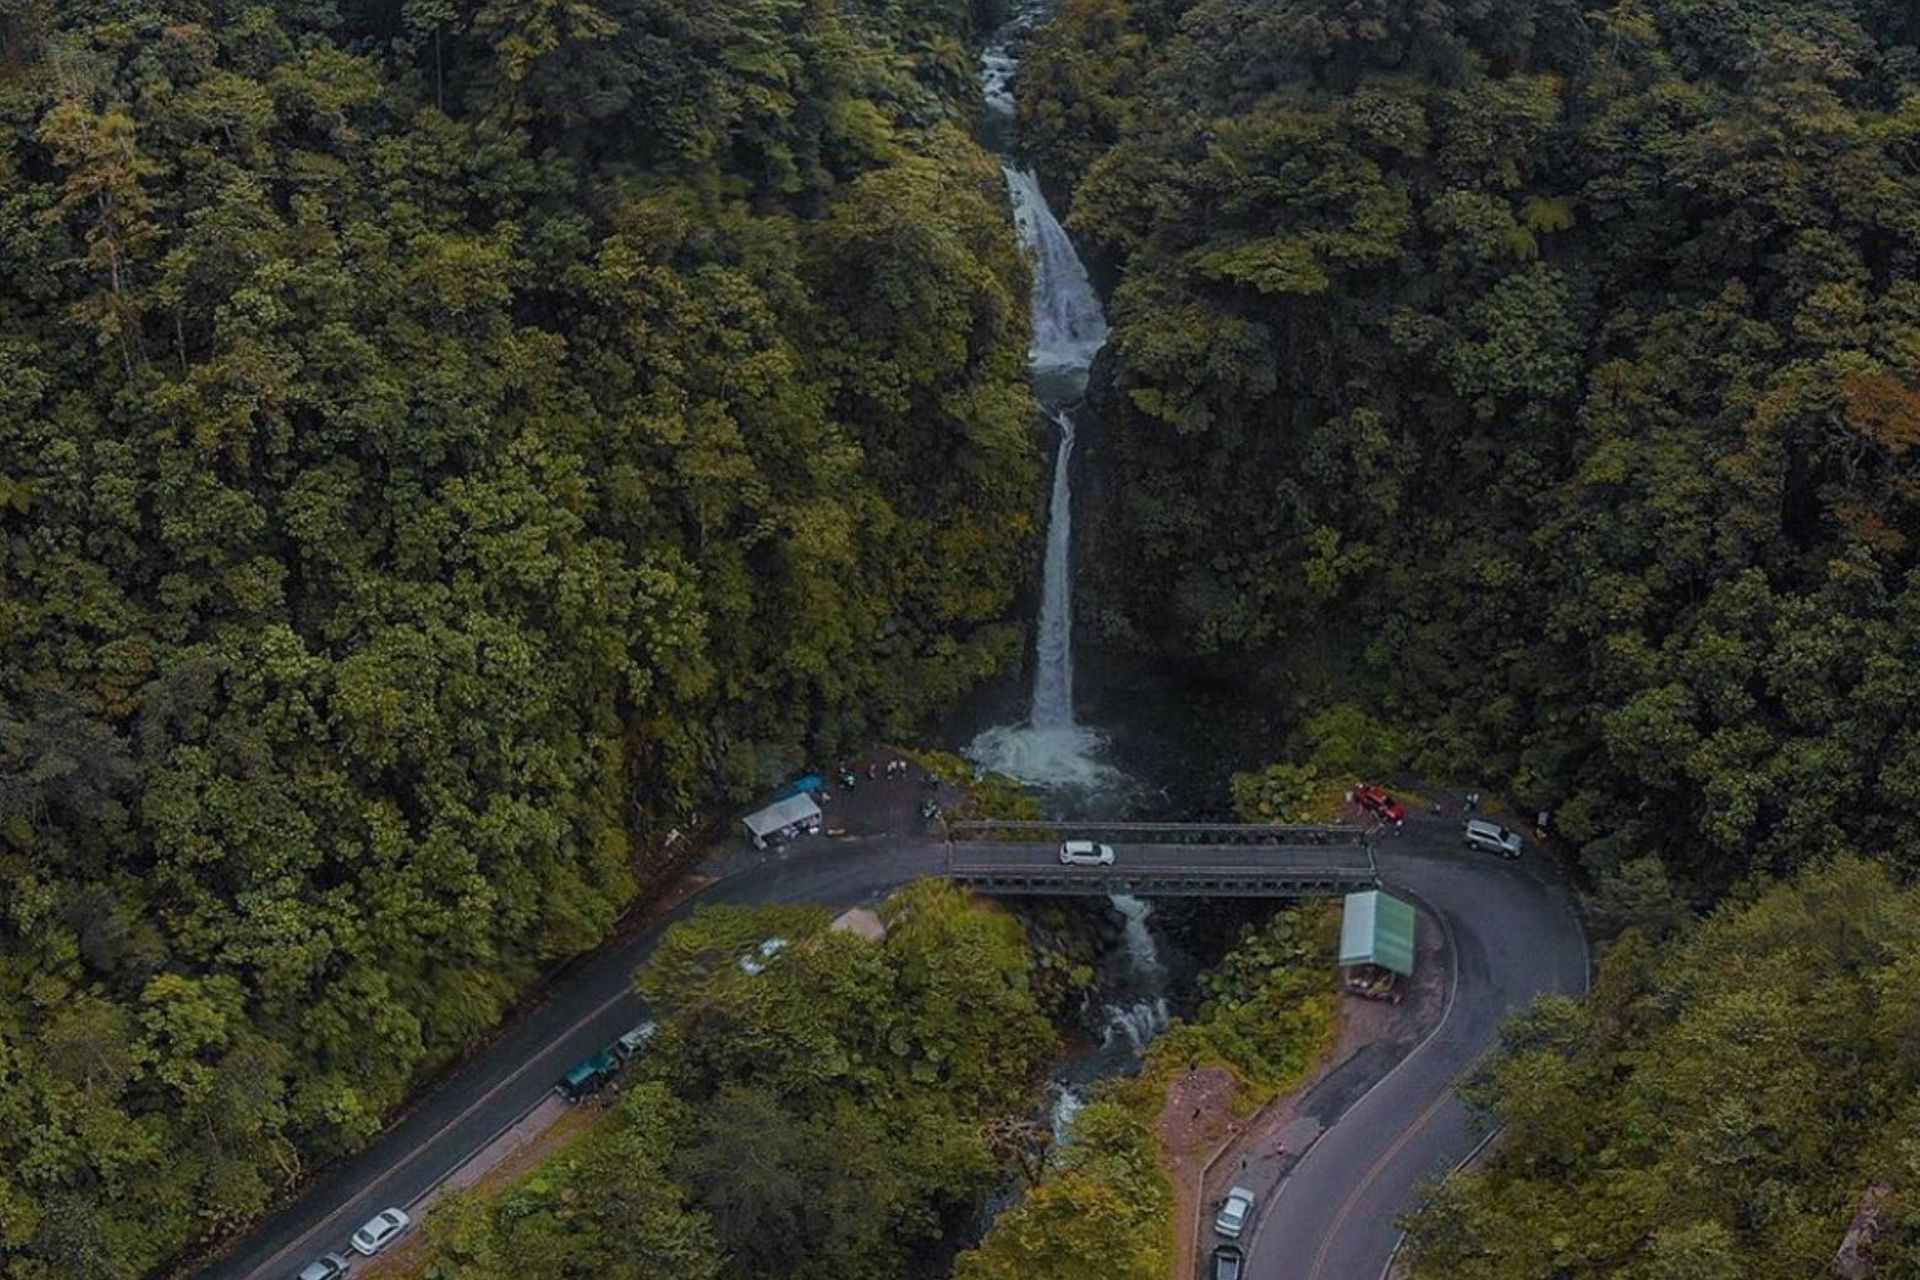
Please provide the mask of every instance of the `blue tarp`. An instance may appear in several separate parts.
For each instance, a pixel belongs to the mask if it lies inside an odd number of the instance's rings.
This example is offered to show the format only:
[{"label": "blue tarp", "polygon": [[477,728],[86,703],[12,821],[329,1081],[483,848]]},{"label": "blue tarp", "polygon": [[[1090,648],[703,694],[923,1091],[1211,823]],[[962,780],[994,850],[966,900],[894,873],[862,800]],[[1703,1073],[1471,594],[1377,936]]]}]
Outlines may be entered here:
[{"label": "blue tarp", "polygon": [[778,800],[802,794],[813,794],[825,789],[825,780],[820,774],[809,774],[796,779],[780,789],[774,798]]}]

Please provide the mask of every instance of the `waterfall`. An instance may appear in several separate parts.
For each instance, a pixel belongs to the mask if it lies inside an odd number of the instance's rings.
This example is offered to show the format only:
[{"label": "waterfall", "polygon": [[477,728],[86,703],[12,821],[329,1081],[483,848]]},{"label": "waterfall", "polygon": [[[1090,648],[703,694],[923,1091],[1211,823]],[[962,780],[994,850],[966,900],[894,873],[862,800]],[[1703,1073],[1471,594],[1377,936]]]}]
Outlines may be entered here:
[{"label": "waterfall", "polygon": [[[1032,171],[1002,164],[1018,239],[1032,267],[1030,360],[1037,394],[1059,432],[1052,476],[1031,705],[1025,723],[992,727],[978,735],[966,753],[985,768],[1037,785],[1090,790],[1112,785],[1118,776],[1098,759],[1103,740],[1097,732],[1076,723],[1073,702],[1071,567],[1073,412],[1085,391],[1089,370],[1108,334],[1107,321],[1083,263]],[[1011,151],[1014,107],[1011,82],[1019,64],[1009,44],[1031,19],[1031,10],[1015,21],[983,55],[982,87],[987,103],[990,129],[1004,153]]]},{"label": "waterfall", "polygon": [[1159,956],[1157,944],[1147,926],[1147,921],[1152,912],[1151,903],[1131,895],[1116,895],[1110,900],[1125,920],[1123,935],[1133,976],[1145,985],[1157,987],[1164,981],[1165,970]]},{"label": "waterfall", "polygon": [[1037,730],[1070,729],[1074,724],[1072,700],[1072,615],[1070,565],[1071,509],[1070,464],[1074,438],[1072,417],[1063,411],[1052,415],[1060,433],[1052,483],[1040,610],[1037,625],[1036,660],[1030,724]]},{"label": "waterfall", "polygon": [[1018,236],[1033,266],[1031,362],[1039,379],[1062,371],[1079,381],[1072,394],[1083,392],[1086,374],[1108,335],[1108,325],[1081,258],[1045,198],[1034,172],[1004,166]]},{"label": "waterfall", "polygon": [[1055,1081],[1053,1085],[1054,1100],[1050,1113],[1050,1127],[1057,1145],[1064,1143],[1070,1131],[1073,1121],[1085,1106],[1085,1099],[1075,1087],[1064,1082]]}]

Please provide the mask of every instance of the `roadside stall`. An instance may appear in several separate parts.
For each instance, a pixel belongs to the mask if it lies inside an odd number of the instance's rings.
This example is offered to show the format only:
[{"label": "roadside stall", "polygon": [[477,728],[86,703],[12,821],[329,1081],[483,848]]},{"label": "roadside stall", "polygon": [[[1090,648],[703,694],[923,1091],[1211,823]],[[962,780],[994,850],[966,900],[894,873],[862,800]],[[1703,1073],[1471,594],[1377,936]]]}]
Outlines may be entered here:
[{"label": "roadside stall", "polygon": [[1340,943],[1339,962],[1348,992],[1368,998],[1398,1001],[1404,993],[1404,979],[1412,977],[1415,964],[1416,915],[1411,905],[1382,891],[1370,890],[1346,895]]},{"label": "roadside stall", "polygon": [[821,827],[821,810],[813,798],[805,793],[786,797],[744,818],[743,823],[756,849],[766,849],[770,842],[777,842],[802,833],[817,834]]}]

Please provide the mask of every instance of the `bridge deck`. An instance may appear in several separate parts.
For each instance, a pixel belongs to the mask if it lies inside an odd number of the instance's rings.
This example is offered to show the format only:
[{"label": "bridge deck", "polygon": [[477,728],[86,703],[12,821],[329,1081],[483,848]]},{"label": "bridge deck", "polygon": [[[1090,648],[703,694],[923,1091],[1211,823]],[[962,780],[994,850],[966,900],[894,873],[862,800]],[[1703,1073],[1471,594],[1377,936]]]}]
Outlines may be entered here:
[{"label": "bridge deck", "polygon": [[1343,824],[1172,823],[1151,822],[1018,820],[960,820],[947,824],[948,839],[959,844],[986,842],[1018,844],[1055,844],[1068,839],[1089,839],[1107,843],[1177,847],[1266,845],[1296,848],[1368,844],[1375,828]]},{"label": "bridge deck", "polygon": [[1109,867],[1060,864],[1056,845],[990,841],[949,844],[947,875],[956,882],[997,894],[1062,894],[1162,896],[1305,896],[1338,894],[1377,885],[1379,873],[1370,847],[1363,845],[1173,845],[1114,842],[1115,864]]}]

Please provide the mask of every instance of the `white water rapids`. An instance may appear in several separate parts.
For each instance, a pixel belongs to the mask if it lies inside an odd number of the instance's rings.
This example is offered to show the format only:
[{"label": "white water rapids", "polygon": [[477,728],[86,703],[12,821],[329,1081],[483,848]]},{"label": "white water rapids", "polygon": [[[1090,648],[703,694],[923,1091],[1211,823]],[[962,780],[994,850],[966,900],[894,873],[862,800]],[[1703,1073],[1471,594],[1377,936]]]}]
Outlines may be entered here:
[{"label": "white water rapids", "polygon": [[[1108,1005],[1099,1049],[1081,1068],[1096,1079],[1127,1069],[1169,1025],[1170,1009],[1165,995],[1166,971],[1147,921],[1152,911],[1150,902],[1128,895],[1115,895],[1110,901],[1124,918],[1124,943],[1128,961],[1124,987],[1135,995],[1133,999]],[[1072,1123],[1085,1103],[1084,1084],[1055,1081],[1050,1119],[1057,1143],[1069,1141]]]}]

